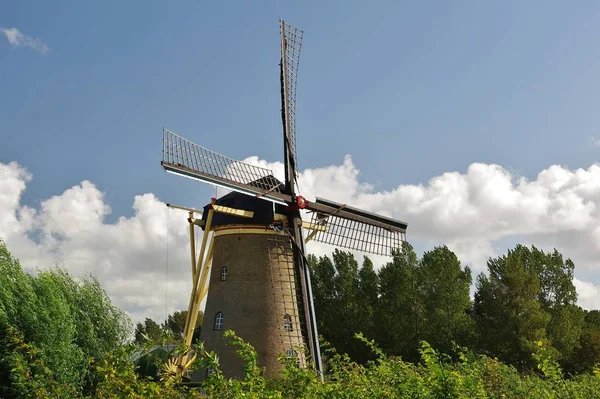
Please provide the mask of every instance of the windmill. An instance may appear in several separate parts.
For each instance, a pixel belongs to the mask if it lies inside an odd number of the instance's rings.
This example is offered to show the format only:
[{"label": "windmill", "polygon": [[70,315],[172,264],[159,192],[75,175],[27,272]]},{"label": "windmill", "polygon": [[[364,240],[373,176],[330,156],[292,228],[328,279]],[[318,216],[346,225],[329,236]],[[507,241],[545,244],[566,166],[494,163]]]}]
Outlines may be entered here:
[{"label": "windmill", "polygon": [[[280,20],[281,42],[280,74],[285,172],[285,182],[278,181],[271,170],[232,159],[193,143],[163,128],[163,158],[161,164],[165,171],[231,190],[229,194],[213,200],[201,210],[169,205],[189,212],[192,271],[192,289],[184,335],[185,345],[190,346],[200,304],[206,298],[205,316],[200,335],[207,350],[214,350],[219,354],[222,372],[230,376],[241,376],[243,364],[233,349],[226,346],[223,337],[223,330],[231,329],[256,348],[259,362],[269,374],[274,374],[281,367],[277,356],[282,353],[295,358],[299,366],[311,364],[322,374],[322,367],[308,263],[305,254],[305,243],[310,240],[372,254],[389,256],[405,241],[406,223],[321,198],[310,201],[299,194],[296,189],[298,173],[296,150],[295,105],[299,58],[302,45],[302,31]],[[182,373],[191,361],[186,355],[172,362],[173,372]],[[198,226],[204,231],[197,260],[194,226]],[[302,221],[302,213],[310,217],[310,222]],[[310,231],[305,239],[303,229]]]}]

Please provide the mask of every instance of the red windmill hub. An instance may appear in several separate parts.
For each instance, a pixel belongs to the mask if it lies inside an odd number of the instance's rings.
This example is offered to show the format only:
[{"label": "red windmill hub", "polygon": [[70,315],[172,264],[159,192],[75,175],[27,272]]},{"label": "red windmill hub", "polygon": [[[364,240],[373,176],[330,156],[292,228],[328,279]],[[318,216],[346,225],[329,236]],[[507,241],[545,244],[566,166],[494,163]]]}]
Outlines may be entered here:
[{"label": "red windmill hub", "polygon": [[297,196],[296,199],[296,204],[299,209],[304,209],[306,208],[308,204],[306,199],[302,196]]}]

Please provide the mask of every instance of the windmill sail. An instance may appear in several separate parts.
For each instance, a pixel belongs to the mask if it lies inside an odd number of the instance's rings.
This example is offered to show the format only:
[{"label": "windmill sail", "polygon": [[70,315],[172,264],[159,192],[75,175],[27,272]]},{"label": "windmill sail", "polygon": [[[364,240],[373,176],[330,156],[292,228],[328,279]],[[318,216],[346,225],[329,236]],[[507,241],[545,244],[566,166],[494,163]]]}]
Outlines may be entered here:
[{"label": "windmill sail", "polygon": [[[193,143],[168,130],[163,128],[163,158],[160,165],[168,172],[230,189],[254,198],[239,200],[236,196],[223,197],[222,201],[231,201],[226,208],[248,213],[252,209],[253,215],[243,219],[252,224],[256,224],[261,232],[258,236],[265,238],[263,227],[273,229],[273,235],[285,245],[285,251],[276,251],[277,245],[264,253],[284,255],[285,262],[268,258],[265,270],[278,270],[271,278],[292,281],[295,301],[290,308],[282,307],[283,311],[292,310],[278,317],[284,329],[286,321],[298,320],[302,325],[294,329],[294,342],[303,341],[309,348],[308,356],[321,376],[323,371],[309,267],[307,263],[301,209],[312,214],[312,222],[306,227],[312,230],[309,235],[312,240],[352,250],[381,255],[393,255],[406,239],[406,223],[320,198],[313,202],[296,195],[295,185],[298,175],[296,144],[296,88],[298,80],[298,68],[304,32],[280,20],[281,56],[280,72],[281,94],[281,115],[283,127],[285,178],[283,183],[278,181],[271,170],[232,159]],[[225,212],[225,216],[219,214],[213,221],[214,212],[220,213],[213,201],[206,207],[205,234],[216,226],[240,223],[238,213]],[[258,309],[257,313],[270,315],[271,307]],[[263,204],[255,198],[280,204],[276,207]],[[287,222],[276,229],[272,219]],[[192,267],[196,269],[195,253],[192,249]],[[258,260],[252,264],[260,266],[262,260]],[[186,322],[186,331],[193,331]],[[191,231],[192,243],[194,230],[192,225]],[[202,238],[204,247],[207,238]],[[254,204],[246,208],[245,203]],[[291,339],[284,344],[291,345]],[[237,233],[253,235],[249,232]],[[262,251],[249,251],[258,254]],[[203,328],[203,333],[210,330]]]},{"label": "windmill sail", "polygon": [[284,147],[286,170],[286,184],[293,190],[293,181],[297,176],[296,133],[296,120],[295,116],[296,100],[296,89],[298,78],[298,70],[300,54],[302,46],[303,31],[281,20],[281,77],[282,116],[284,135]]},{"label": "windmill sail", "polygon": [[260,167],[232,159],[207,149],[177,135],[167,129],[163,129],[163,159],[161,164],[167,172],[198,180],[247,194],[265,198],[284,205],[289,197],[281,193],[283,186],[274,176],[273,172],[269,169]]},{"label": "windmill sail", "polygon": [[318,197],[315,202],[310,202],[307,207],[312,213],[311,225],[324,225],[328,229],[316,230],[312,237],[313,241],[354,250],[378,255],[391,256],[394,250],[398,249],[406,239],[406,223],[327,200]]},{"label": "windmill sail", "polygon": [[[302,43],[303,32],[281,20],[281,58],[280,71],[282,110],[282,117],[284,137],[285,193],[290,199],[289,204],[293,204],[295,199],[295,188],[294,184],[297,178],[296,137],[295,115],[296,93],[299,60]],[[294,251],[294,261],[301,285],[303,309],[301,311],[306,324],[306,340],[308,345],[310,356],[322,378],[322,366],[315,312],[312,296],[309,267],[304,258],[304,242],[300,212],[297,208],[291,207],[288,216],[289,234],[295,244]]]}]

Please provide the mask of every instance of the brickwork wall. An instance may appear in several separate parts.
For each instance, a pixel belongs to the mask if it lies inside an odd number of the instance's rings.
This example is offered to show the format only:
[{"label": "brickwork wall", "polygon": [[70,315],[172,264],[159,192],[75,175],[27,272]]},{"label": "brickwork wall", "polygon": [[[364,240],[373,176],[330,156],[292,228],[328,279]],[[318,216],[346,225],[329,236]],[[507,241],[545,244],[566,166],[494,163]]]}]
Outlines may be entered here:
[{"label": "brickwork wall", "polygon": [[[280,354],[298,345],[303,345],[302,328],[296,301],[295,280],[289,240],[275,233],[271,234],[233,234],[214,237],[214,252],[210,278],[210,284],[201,334],[206,350],[215,351],[219,356],[221,368],[226,376],[239,378],[243,377],[243,362],[235,351],[235,347],[228,347],[222,335],[229,328],[246,341],[252,344],[257,351],[259,364],[266,369],[267,375],[274,375],[282,367],[277,359]],[[214,331],[215,315],[222,311],[224,319],[222,331]],[[284,314],[289,314],[292,320],[291,331],[284,330]],[[227,279],[221,282],[221,268],[227,266]],[[305,364],[301,350],[299,359],[301,364]]]}]

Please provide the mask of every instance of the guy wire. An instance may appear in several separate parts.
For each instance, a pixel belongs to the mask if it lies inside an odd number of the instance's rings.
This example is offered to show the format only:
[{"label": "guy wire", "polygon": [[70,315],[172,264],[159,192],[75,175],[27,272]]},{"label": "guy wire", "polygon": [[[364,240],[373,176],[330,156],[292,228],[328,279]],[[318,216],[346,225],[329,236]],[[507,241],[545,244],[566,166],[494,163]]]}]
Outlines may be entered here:
[{"label": "guy wire", "polygon": [[166,263],[165,270],[166,268],[165,275],[165,326],[168,321],[168,278],[169,256],[169,227],[170,209],[171,208],[167,207],[166,236]]}]

